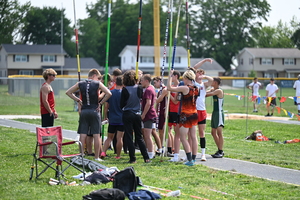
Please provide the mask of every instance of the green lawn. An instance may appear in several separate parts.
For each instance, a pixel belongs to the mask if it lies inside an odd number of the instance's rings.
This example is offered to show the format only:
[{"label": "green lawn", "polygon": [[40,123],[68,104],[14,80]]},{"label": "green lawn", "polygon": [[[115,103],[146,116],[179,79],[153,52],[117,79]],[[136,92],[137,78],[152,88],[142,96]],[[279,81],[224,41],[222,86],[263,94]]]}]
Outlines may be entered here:
[{"label": "green lawn", "polygon": [[[300,194],[299,186],[296,186],[238,174],[227,171],[218,171],[199,165],[192,167],[167,162],[165,157],[163,162],[155,158],[151,164],[144,164],[140,155],[138,154],[138,163],[134,165],[137,175],[141,177],[144,184],[161,188],[172,190],[180,189],[183,194],[179,199],[190,199],[189,194],[209,199],[298,199]],[[35,135],[27,131],[4,127],[0,127],[1,136],[0,140],[1,170],[1,180],[0,185],[1,199],[79,199],[93,190],[112,186],[111,184],[103,185],[78,187],[64,186],[49,186],[47,183],[50,177],[54,178],[53,172],[48,172],[36,181],[28,181],[30,166],[32,162],[32,155],[35,145]],[[299,137],[299,126],[282,124],[257,120],[244,120],[228,120],[225,125],[224,134],[225,141],[224,150],[227,157],[290,168],[299,170],[299,144],[278,144],[273,141],[263,142],[247,141],[243,138],[253,131],[260,129],[267,137],[282,141]],[[7,86],[0,86],[0,115],[7,114],[24,114],[39,115],[39,99],[28,97],[15,97],[7,94]],[[61,125],[64,129],[76,130],[78,123],[78,114],[73,111],[73,101],[67,98],[56,98],[56,108],[60,117],[55,121],[55,125]],[[246,108],[243,104],[242,100],[238,101],[236,97],[226,95],[224,109],[231,113],[245,113]],[[109,157],[104,164],[109,167],[116,166],[121,170],[127,166],[128,156],[124,155],[119,161]],[[211,135],[207,133],[207,154],[215,153],[216,148]],[[67,178],[79,173],[77,171],[71,170],[67,172]],[[18,119],[31,123],[40,124],[40,120],[30,120]],[[234,90],[224,92],[237,94],[243,92]],[[210,132],[209,124],[205,133]],[[112,152],[108,152],[109,156],[113,157]],[[265,114],[264,110],[257,114]],[[208,113],[210,108],[208,100]],[[292,110],[296,107],[290,105]]]}]

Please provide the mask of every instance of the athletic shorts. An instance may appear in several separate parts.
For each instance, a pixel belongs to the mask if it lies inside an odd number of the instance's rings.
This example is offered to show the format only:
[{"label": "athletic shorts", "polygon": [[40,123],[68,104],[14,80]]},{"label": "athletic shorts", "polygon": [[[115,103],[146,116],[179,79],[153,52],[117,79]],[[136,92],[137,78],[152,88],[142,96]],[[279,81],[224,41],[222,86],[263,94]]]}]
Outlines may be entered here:
[{"label": "athletic shorts", "polygon": [[97,111],[93,109],[83,109],[81,112],[80,116],[78,129],[78,133],[83,134],[87,134],[91,135],[96,134],[100,134],[101,130],[101,120],[100,113]]},{"label": "athletic shorts", "polygon": [[274,97],[275,98],[272,98],[270,106],[271,105],[272,106],[276,106],[276,97]]},{"label": "athletic shorts", "polygon": [[[197,110],[198,118],[198,124],[203,124],[207,123],[206,122],[207,115],[206,110]],[[204,120],[204,123],[203,122]]]},{"label": "athletic shorts", "polygon": [[168,125],[168,126],[172,127],[170,126],[176,126],[178,123],[178,119],[179,117],[177,112],[169,112]]},{"label": "athletic shorts", "polygon": [[193,126],[197,125],[198,121],[198,117],[197,113],[189,113],[191,114],[183,113],[183,111],[180,115],[179,121],[179,125],[180,127],[182,126],[186,128],[191,128]]},{"label": "athletic shorts", "polygon": [[51,115],[50,117],[50,113],[46,113],[48,114],[42,114],[41,117],[42,127],[50,127],[54,125],[54,115]]},{"label": "athletic shorts", "polygon": [[158,123],[158,127],[156,127],[160,130],[162,130],[164,126],[165,122],[165,117],[164,113],[160,115],[159,114]]},{"label": "athletic shorts", "polygon": [[212,113],[211,122],[211,128],[217,128],[221,126],[225,127],[224,126],[224,114],[223,112],[215,111]]},{"label": "athletic shorts", "polygon": [[153,120],[148,120],[144,122],[142,122],[143,126],[143,128],[152,129],[153,129],[153,123],[154,125]]},{"label": "athletic shorts", "polygon": [[117,131],[124,132],[124,125],[113,125],[109,124],[108,129],[108,133],[110,133],[115,134]]}]

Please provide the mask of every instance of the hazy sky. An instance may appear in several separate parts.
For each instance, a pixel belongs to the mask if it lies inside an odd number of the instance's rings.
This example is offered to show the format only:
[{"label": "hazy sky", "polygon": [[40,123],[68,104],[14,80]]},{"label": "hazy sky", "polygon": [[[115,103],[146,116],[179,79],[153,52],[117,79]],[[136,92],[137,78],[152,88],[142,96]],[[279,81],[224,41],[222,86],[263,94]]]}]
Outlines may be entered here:
[{"label": "hazy sky", "polygon": [[[269,25],[273,26],[277,25],[277,24],[280,19],[284,22],[288,22],[289,23],[293,16],[297,16],[297,21],[300,21],[300,0],[268,0],[268,1],[271,6],[271,10],[270,15],[268,18],[268,22],[263,22],[264,25]],[[38,7],[49,6],[54,6],[58,8],[64,7],[66,9],[65,14],[66,12],[66,17],[70,19],[73,23],[74,19],[73,0],[31,0],[31,5],[34,6]],[[87,3],[94,3],[98,1],[96,0],[75,0],[76,18],[79,19],[83,19],[87,17],[87,14],[85,8]],[[26,2],[28,2],[28,0],[20,0],[18,1],[22,4]]]}]

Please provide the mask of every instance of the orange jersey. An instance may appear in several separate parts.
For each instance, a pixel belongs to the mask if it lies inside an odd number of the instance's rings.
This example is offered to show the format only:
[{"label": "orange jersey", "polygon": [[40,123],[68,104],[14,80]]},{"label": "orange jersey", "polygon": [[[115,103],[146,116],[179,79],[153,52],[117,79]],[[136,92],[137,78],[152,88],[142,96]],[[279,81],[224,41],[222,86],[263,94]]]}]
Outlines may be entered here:
[{"label": "orange jersey", "polygon": [[189,93],[185,95],[182,96],[182,105],[181,112],[183,112],[187,114],[196,113],[197,113],[196,106],[196,100],[199,94],[199,91],[197,87],[195,86],[187,85],[189,88]]}]

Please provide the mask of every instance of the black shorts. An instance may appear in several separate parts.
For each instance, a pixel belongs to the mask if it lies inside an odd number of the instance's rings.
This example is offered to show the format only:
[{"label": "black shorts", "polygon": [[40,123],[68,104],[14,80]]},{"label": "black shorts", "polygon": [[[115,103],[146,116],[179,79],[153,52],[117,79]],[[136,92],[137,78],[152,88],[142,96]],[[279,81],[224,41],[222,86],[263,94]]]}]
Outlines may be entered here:
[{"label": "black shorts", "polygon": [[51,115],[50,117],[50,113],[46,114],[42,114],[41,117],[42,127],[50,127],[54,125],[54,115]]},{"label": "black shorts", "polygon": [[124,125],[113,125],[109,124],[108,129],[108,133],[110,133],[115,134],[117,131],[124,132]]},{"label": "black shorts", "polygon": [[96,134],[100,134],[101,130],[101,119],[100,114],[98,111],[91,109],[83,109],[81,112],[79,122],[78,133],[83,134],[91,135]]},{"label": "black shorts", "polygon": [[178,123],[179,116],[177,112],[169,112],[169,116],[168,123]]},{"label": "black shorts", "polygon": [[276,97],[272,98],[271,102],[271,106],[276,106]]},{"label": "black shorts", "polygon": [[206,124],[206,119],[203,120],[197,123],[199,124],[197,125],[202,124]]}]

